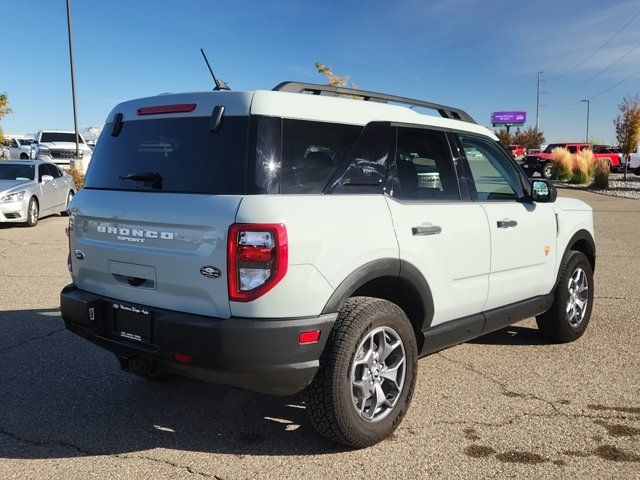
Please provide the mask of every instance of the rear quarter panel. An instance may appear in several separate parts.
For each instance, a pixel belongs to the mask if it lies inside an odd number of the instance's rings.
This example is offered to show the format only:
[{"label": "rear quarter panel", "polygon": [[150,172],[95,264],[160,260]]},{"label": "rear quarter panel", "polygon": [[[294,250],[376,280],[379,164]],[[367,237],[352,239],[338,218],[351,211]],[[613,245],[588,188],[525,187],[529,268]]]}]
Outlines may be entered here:
[{"label": "rear quarter panel", "polygon": [[280,283],[262,297],[251,302],[230,302],[232,315],[247,317],[290,317],[319,315],[333,292],[348,275],[370,261],[385,258],[399,258],[399,252],[390,213],[382,195],[257,195],[244,197],[239,207],[236,219],[236,223],[282,223],[286,225],[289,245],[289,263],[288,272]]}]

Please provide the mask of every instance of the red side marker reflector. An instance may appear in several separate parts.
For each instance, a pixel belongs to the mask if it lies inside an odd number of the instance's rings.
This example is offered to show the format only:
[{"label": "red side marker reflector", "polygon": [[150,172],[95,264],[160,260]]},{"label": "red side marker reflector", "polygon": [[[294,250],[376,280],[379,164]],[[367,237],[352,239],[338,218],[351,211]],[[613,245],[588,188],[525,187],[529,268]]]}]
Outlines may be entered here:
[{"label": "red side marker reflector", "polygon": [[197,105],[196,103],[189,103],[187,104],[180,104],[162,105],[146,107],[141,107],[137,109],[137,114],[142,116],[143,115],[151,115],[173,113],[182,113],[194,111]]},{"label": "red side marker reflector", "polygon": [[314,343],[318,342],[318,341],[320,337],[320,330],[312,330],[314,331],[303,332],[299,334],[299,344],[307,344]]},{"label": "red side marker reflector", "polygon": [[174,353],[174,359],[179,362],[188,364],[192,362],[192,356],[188,354],[178,353]]}]

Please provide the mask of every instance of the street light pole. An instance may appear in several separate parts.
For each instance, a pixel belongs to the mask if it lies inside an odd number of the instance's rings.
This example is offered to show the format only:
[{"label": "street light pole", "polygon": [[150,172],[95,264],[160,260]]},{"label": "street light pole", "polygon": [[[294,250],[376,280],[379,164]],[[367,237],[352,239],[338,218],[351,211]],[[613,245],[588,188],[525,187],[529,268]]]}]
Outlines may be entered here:
[{"label": "street light pole", "polygon": [[540,70],[537,74],[537,83],[536,104],[536,129],[539,129],[539,117],[540,97],[540,87],[541,77],[544,72]]},{"label": "street light pole", "polygon": [[79,158],[79,138],[77,122],[77,117],[76,98],[75,89],[74,66],[73,57],[72,34],[71,9],[70,0],[66,0],[67,23],[68,29],[68,39],[69,49],[70,65],[71,79],[72,97],[73,107],[74,127],[76,148],[74,157]]},{"label": "street light pole", "polygon": [[580,101],[582,103],[586,102],[587,104],[587,115],[586,132],[586,136],[585,143],[589,143],[589,125],[590,105],[590,100],[586,99],[584,99]]}]

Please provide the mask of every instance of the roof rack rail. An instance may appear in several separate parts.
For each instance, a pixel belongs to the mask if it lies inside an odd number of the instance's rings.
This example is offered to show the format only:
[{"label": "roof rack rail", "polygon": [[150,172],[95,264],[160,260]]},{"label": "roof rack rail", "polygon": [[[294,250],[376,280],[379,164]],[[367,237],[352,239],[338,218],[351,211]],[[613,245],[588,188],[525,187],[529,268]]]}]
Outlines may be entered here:
[{"label": "roof rack rail", "polygon": [[365,101],[383,102],[382,103],[392,102],[427,108],[435,110],[443,117],[467,122],[476,123],[474,119],[467,113],[464,110],[439,104],[403,97],[361,90],[343,87],[288,81],[284,81],[273,88],[273,91],[289,92],[294,93],[308,93],[316,95],[322,95],[335,96],[344,95],[358,97]]}]

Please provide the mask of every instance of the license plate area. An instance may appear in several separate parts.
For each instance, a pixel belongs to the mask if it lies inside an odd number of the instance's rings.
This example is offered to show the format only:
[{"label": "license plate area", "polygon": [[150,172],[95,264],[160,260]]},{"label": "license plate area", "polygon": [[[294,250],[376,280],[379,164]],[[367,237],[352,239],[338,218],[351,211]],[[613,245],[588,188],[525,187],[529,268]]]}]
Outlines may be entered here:
[{"label": "license plate area", "polygon": [[114,326],[114,334],[118,337],[140,343],[149,344],[151,341],[151,313],[148,309],[125,304],[115,303],[112,306],[113,310]]}]

